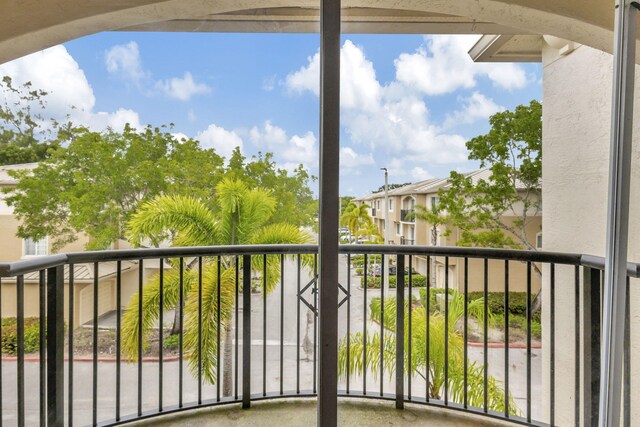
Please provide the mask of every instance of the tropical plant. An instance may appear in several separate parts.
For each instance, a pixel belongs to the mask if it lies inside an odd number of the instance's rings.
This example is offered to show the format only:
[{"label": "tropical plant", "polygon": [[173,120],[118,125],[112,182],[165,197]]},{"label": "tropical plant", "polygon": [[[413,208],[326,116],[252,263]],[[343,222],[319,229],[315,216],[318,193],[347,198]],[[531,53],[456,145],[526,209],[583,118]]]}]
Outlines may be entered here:
[{"label": "tropical plant", "polygon": [[[481,167],[490,170],[490,176],[486,179],[474,179],[467,175],[452,171],[448,183],[448,187],[439,190],[439,203],[447,213],[449,221],[461,230],[461,238],[458,244],[465,246],[523,248],[529,250],[537,249],[531,238],[531,224],[541,211],[542,141],[542,104],[534,99],[530,104],[517,106],[513,111],[505,111],[499,112],[490,117],[491,130],[486,134],[475,137],[466,143],[470,160],[478,161]],[[505,220],[505,214],[517,218],[514,220]]]},{"label": "tropical plant", "polygon": [[[172,195],[163,195],[143,204],[140,210],[134,214],[128,224],[130,240],[135,243],[151,238],[170,237],[174,246],[195,246],[252,244],[307,243],[311,241],[311,236],[294,225],[288,224],[268,224],[277,203],[269,192],[258,188],[250,190],[243,181],[226,177],[215,188],[220,208],[216,213],[203,202],[190,196]],[[218,350],[217,346],[218,332],[217,325],[218,315],[224,329],[223,350],[223,394],[229,396],[232,390],[232,322],[236,281],[234,257],[219,257],[220,272],[217,259],[207,258],[203,260],[202,273],[202,305],[199,313],[199,288],[198,283],[200,266],[196,259],[182,268],[174,262],[164,273],[162,292],[164,307],[179,312],[180,271],[183,270],[182,281],[185,298],[184,313],[183,343],[190,370],[195,374],[198,370],[198,330],[199,314],[202,320],[202,371],[204,380],[210,383],[217,383],[216,371]],[[157,323],[160,301],[160,277],[156,275],[148,280],[143,289],[142,306],[142,333],[144,345],[153,325]],[[137,292],[132,297],[123,318],[122,347],[125,354],[133,361],[137,356],[139,326],[138,321],[139,296]],[[257,256],[252,257],[252,268],[258,271],[266,270],[266,277],[262,283],[266,284],[265,292],[269,292],[277,286],[280,275],[280,258],[274,255],[265,257]],[[220,289],[220,306],[218,306],[218,289]]]},{"label": "tropical plant", "polygon": [[[462,403],[464,398],[464,341],[459,324],[464,315],[464,295],[454,291],[449,294],[447,315],[445,316],[444,294],[433,310],[428,314],[425,306],[419,305],[411,308],[412,332],[411,336],[405,335],[405,368],[408,374],[418,376],[428,381],[429,398],[440,399],[444,398],[445,380],[447,380],[448,398],[454,402]],[[388,373],[390,377],[394,374],[396,357],[395,349],[396,309],[396,298],[390,297],[384,300],[384,312],[382,312],[379,299],[372,301],[371,308],[371,320],[384,323],[384,352],[380,358],[380,331],[369,333],[364,337],[362,333],[351,334],[349,348],[346,347],[346,337],[340,342],[338,359],[340,376],[345,376],[348,372],[361,374],[365,369],[375,377],[380,370],[381,363],[384,372]],[[483,385],[484,377],[484,367],[474,362],[469,362],[467,366],[467,403],[471,406],[482,407],[484,403]],[[487,379],[487,408],[497,411],[505,411],[505,393],[499,381],[489,375]],[[484,301],[479,299],[468,301],[467,309],[469,316],[482,323],[484,309]],[[520,414],[513,399],[509,394],[509,413]],[[408,302],[405,302],[405,331],[408,331]],[[427,352],[427,314],[429,318],[429,335]],[[411,365],[409,365],[409,337],[411,341]],[[448,342],[448,351],[445,353],[445,338]],[[364,357],[365,340],[366,342],[366,365]],[[445,366],[449,370],[445,376]],[[347,367],[347,352],[349,363]]]},{"label": "tropical plant", "polygon": [[349,228],[351,235],[356,236],[359,234],[360,229],[373,222],[368,212],[370,206],[366,204],[358,205],[353,202],[349,202],[340,218],[340,224]]},{"label": "tropical plant", "polygon": [[[435,247],[438,243],[438,235],[448,235],[448,231],[440,232],[440,226],[447,224],[447,216],[443,213],[439,204],[432,204],[431,209],[421,205],[415,205],[413,211],[407,214],[407,218],[423,221],[429,225],[430,237],[430,244]],[[435,284],[437,271],[436,264],[436,257],[431,257],[431,269],[430,267],[431,275],[431,281]]]},{"label": "tropical plant", "polygon": [[358,231],[358,236],[364,238],[370,242],[376,244],[380,244],[384,242],[384,238],[380,233],[377,226],[372,222],[374,221],[370,220],[369,221],[360,226],[360,228]]}]

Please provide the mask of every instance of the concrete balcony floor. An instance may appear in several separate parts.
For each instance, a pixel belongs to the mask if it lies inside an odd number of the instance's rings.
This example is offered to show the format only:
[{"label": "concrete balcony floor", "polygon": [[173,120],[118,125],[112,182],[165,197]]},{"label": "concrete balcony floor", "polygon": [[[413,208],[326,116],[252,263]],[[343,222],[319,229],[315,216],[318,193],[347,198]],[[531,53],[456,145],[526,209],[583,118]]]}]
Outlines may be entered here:
[{"label": "concrete balcony floor", "polygon": [[[270,401],[252,402],[252,409],[242,409],[236,404],[194,410],[127,424],[128,426],[143,427],[149,426],[160,427],[172,427],[183,426],[187,427],[216,426],[234,427],[239,426],[266,427],[300,427],[316,425],[316,399],[275,399]],[[406,404],[404,410],[396,410],[393,402],[351,398],[339,400],[338,426],[398,426],[463,427],[513,426],[513,424],[498,420],[456,411],[412,404]]]}]

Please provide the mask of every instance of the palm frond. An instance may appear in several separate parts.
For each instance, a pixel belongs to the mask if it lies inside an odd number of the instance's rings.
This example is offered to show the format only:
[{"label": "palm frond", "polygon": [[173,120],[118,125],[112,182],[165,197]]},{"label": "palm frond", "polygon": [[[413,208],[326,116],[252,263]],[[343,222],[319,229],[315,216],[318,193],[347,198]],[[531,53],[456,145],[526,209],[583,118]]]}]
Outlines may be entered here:
[{"label": "palm frond", "polygon": [[[208,383],[215,384],[217,380],[216,366],[219,362],[218,357],[218,315],[220,316],[220,324],[222,328],[232,320],[235,301],[235,269],[231,268],[221,271],[220,280],[220,306],[218,306],[218,275],[217,262],[203,265],[202,300],[202,327],[200,336],[202,352],[201,359],[203,380]],[[200,314],[199,309],[199,296],[197,283],[189,294],[185,304],[184,343],[189,368],[193,375],[197,377],[199,365],[198,351],[199,325]]]},{"label": "palm frond", "polygon": [[128,223],[128,237],[130,241],[138,243],[147,238],[156,238],[169,231],[179,233],[182,244],[187,244],[191,246],[206,245],[213,245],[218,241],[219,223],[211,210],[201,201],[190,196],[174,195],[164,195],[144,203],[141,207],[132,217]]},{"label": "palm frond", "polygon": [[[160,295],[160,279],[158,273],[149,278],[143,288],[141,319],[143,324],[139,324],[139,292],[133,294],[122,319],[122,351],[127,360],[132,361],[138,360],[138,336],[139,328],[142,327],[143,345],[143,350],[148,347],[148,337],[152,329],[156,324],[159,317]],[[174,309],[179,303],[180,275],[176,268],[164,271],[163,287],[163,309]],[[183,277],[183,292],[187,294],[197,279],[193,271],[185,270]]]}]

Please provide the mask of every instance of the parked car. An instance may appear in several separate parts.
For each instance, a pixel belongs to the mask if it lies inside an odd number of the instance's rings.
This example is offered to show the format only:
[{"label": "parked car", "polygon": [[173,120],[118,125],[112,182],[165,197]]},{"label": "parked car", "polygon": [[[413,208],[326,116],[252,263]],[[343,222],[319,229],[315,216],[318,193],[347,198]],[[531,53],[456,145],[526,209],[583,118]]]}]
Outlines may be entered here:
[{"label": "parked car", "polygon": [[[390,266],[389,269],[389,274],[392,275],[396,275],[397,273],[397,267],[395,266]],[[413,275],[418,274],[416,270],[413,267],[411,270],[411,274]],[[409,271],[407,267],[405,267],[405,275],[409,275]]]},{"label": "parked car", "polygon": [[[372,265],[368,267],[368,275],[376,277],[379,277],[381,274],[381,266],[377,264],[372,264]],[[397,267],[395,266],[391,266],[388,268],[389,274],[390,275],[396,275],[397,273]],[[418,274],[416,270],[412,267],[411,274],[414,275]],[[405,269],[405,275],[409,275],[409,270],[406,266]]]}]

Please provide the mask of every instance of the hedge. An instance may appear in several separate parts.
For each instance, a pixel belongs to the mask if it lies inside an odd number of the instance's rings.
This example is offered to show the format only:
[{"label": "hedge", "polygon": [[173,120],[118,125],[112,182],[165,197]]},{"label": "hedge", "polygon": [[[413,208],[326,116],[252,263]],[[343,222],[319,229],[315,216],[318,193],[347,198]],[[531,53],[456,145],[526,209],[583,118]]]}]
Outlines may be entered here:
[{"label": "hedge", "polygon": [[[509,313],[514,316],[521,316],[526,318],[526,292],[509,292]],[[504,315],[504,292],[489,292],[487,298],[489,312],[495,315]],[[430,288],[430,307],[435,307],[436,301],[436,295],[443,294],[445,290],[442,288]],[[468,297],[470,301],[484,298],[484,292],[469,292]],[[420,301],[424,306],[426,303],[426,289],[420,289]],[[540,322],[540,313],[536,312],[532,314],[532,320]],[[532,294],[531,300],[533,301],[534,297]],[[450,292],[454,291],[450,288]]]},{"label": "hedge", "polygon": [[[17,354],[17,320],[14,316],[10,318],[4,318],[1,323],[2,331],[0,342],[1,349],[3,354],[7,354],[13,356]],[[33,353],[39,349],[39,318],[34,317],[24,318],[24,353]]]},{"label": "hedge", "polygon": [[[362,267],[364,264],[364,255],[362,254],[351,255],[351,262],[352,266],[358,267]],[[381,263],[381,256],[378,254],[367,255],[367,260],[369,264],[376,263]]]},{"label": "hedge", "polygon": [[[526,292],[509,292],[509,313],[513,315],[526,317]],[[495,315],[504,314],[504,292],[489,292],[487,298],[489,310]],[[469,292],[469,297],[471,300],[479,298],[484,298],[484,292]],[[538,321],[540,320],[540,312],[532,313],[532,319]],[[535,296],[531,295],[531,301],[533,302]]]},{"label": "hedge", "polygon": [[[526,332],[527,328],[527,320],[525,316],[517,315],[509,315],[509,326],[517,328]],[[542,329],[540,321],[532,318],[531,325],[531,329],[532,337],[540,339],[542,335]],[[505,320],[504,318],[504,314],[500,314],[498,315],[494,315],[491,320],[491,325],[504,329]]]},{"label": "hedge", "polygon": [[[414,273],[416,274],[412,274],[412,288],[422,288],[426,287],[426,277],[420,274]],[[397,283],[397,276],[389,276],[389,288],[395,288]],[[409,276],[405,274],[405,288],[408,288],[409,284]]]},{"label": "hedge", "polygon": [[[424,288],[426,285],[426,277],[419,274],[413,274],[412,277],[412,287],[419,288]],[[381,278],[376,276],[368,276],[367,279],[367,289],[379,289],[381,285]],[[389,276],[389,288],[395,288],[397,284],[397,276]],[[364,287],[365,282],[365,278],[361,276],[360,283],[360,287]],[[405,287],[408,287],[409,276],[407,274],[405,277]]]}]

